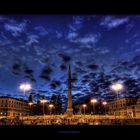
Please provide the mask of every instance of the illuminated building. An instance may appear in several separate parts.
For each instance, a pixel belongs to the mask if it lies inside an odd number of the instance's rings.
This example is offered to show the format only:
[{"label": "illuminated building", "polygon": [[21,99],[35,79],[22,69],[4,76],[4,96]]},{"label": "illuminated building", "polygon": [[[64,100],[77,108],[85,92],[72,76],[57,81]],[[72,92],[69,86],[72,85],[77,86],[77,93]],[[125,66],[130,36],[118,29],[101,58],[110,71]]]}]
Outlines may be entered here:
[{"label": "illuminated building", "polygon": [[117,115],[122,116],[120,115],[124,116],[127,116],[127,110],[128,106],[134,105],[136,103],[136,99],[135,98],[125,97],[127,98],[122,98],[118,100],[113,100],[115,101],[108,102],[107,107],[109,116],[110,115],[116,115],[119,116]]},{"label": "illuminated building", "polygon": [[23,99],[19,99],[8,97],[0,97],[0,116],[3,117],[1,116],[12,117],[21,116],[25,116],[29,115],[30,111],[30,107],[27,101],[21,100]]},{"label": "illuminated building", "polygon": [[140,118],[140,97],[137,97],[137,99],[136,104],[128,106],[127,109],[127,113],[129,116],[127,117],[131,116],[130,117]]}]

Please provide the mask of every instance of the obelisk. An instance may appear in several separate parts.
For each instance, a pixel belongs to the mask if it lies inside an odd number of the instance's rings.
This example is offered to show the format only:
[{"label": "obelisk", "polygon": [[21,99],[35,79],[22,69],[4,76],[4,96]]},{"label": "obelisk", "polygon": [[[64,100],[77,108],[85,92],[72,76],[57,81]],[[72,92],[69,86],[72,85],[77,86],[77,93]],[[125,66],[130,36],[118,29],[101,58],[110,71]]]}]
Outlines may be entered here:
[{"label": "obelisk", "polygon": [[69,64],[68,71],[68,98],[67,111],[67,116],[71,117],[73,114],[72,101],[72,92],[71,79],[71,69]]}]

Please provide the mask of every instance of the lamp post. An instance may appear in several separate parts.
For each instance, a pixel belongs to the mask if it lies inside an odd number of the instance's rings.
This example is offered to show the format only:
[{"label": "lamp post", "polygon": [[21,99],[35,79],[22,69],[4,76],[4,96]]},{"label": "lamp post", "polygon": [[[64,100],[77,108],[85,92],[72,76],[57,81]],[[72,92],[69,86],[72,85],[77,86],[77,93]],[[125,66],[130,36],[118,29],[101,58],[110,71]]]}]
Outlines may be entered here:
[{"label": "lamp post", "polygon": [[32,115],[32,107],[33,103],[31,102],[28,103],[30,107],[30,115]]},{"label": "lamp post", "polygon": [[120,83],[114,83],[113,85],[112,83],[111,89],[115,91],[117,94],[117,99],[119,99],[119,94],[122,89],[123,89],[123,85]]},{"label": "lamp post", "polygon": [[49,104],[50,112],[50,116],[52,113],[52,108],[55,106],[53,104]]},{"label": "lamp post", "polygon": [[97,100],[95,99],[91,99],[91,103],[93,104],[93,113],[95,116],[95,103],[97,103]]},{"label": "lamp post", "polygon": [[44,103],[48,102],[44,99],[41,99],[40,101],[43,105],[43,115],[45,115],[44,108]]},{"label": "lamp post", "polygon": [[21,90],[25,93],[23,94],[26,95],[26,91],[29,91],[31,89],[31,85],[27,83],[23,83],[19,86],[20,90]]},{"label": "lamp post", "polygon": [[105,101],[101,103],[103,104],[105,111],[105,116],[106,114],[106,108],[107,102],[106,103]]},{"label": "lamp post", "polygon": [[84,104],[82,106],[84,110],[84,116],[85,114],[85,109],[87,106],[88,105]]},{"label": "lamp post", "polygon": [[[19,89],[23,91],[24,92],[24,96],[26,96],[26,91],[29,91],[31,89],[31,85],[28,83],[22,83],[19,87]],[[21,112],[21,117],[22,115],[22,114]],[[22,112],[22,110],[20,111]],[[21,107],[21,109],[22,109],[22,108]]]},{"label": "lamp post", "polygon": [[[123,85],[121,83],[117,82],[115,84],[114,82],[111,86],[111,89],[115,91],[117,95],[117,101],[119,98],[119,94],[122,89],[123,89]],[[120,116],[120,111],[119,113],[119,118]],[[116,114],[114,115],[116,116]],[[115,118],[116,118],[117,117],[115,117]]]}]

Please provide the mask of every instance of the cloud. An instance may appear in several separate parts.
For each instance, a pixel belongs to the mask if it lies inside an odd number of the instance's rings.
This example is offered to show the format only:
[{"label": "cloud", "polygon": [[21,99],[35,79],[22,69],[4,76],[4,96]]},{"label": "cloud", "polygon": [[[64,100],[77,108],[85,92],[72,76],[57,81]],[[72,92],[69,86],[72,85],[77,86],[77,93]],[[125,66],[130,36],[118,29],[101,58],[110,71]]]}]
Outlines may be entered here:
[{"label": "cloud", "polygon": [[128,17],[122,18],[116,18],[112,16],[108,16],[106,17],[101,21],[100,25],[105,27],[109,29],[112,29],[124,24],[128,22],[129,20],[129,18]]},{"label": "cloud", "polygon": [[88,79],[82,79],[81,83],[82,82],[84,84],[89,83],[91,81]]},{"label": "cloud", "polygon": [[43,93],[43,94],[48,92],[46,91],[48,90],[36,89],[37,90],[32,90],[39,93]]},{"label": "cloud", "polygon": [[0,22],[5,22],[3,21],[7,20],[7,18],[3,16],[0,16]]},{"label": "cloud", "polygon": [[73,23],[71,24],[69,24],[69,28],[70,30],[75,32],[76,31],[80,29],[81,29],[81,28],[83,24],[84,17],[78,16],[73,16]]},{"label": "cloud", "polygon": [[69,32],[67,36],[67,39],[71,41],[77,37],[79,35],[75,32]]},{"label": "cloud", "polygon": [[102,54],[106,54],[110,52],[110,50],[106,49],[102,50],[98,53]]},{"label": "cloud", "polygon": [[139,38],[139,33],[136,33],[134,34],[129,38],[125,40],[125,43],[131,43],[129,42],[133,43],[132,42],[136,43],[136,42]]},{"label": "cloud", "polygon": [[15,60],[14,64],[12,66],[12,73],[16,75],[20,75],[22,72],[24,75],[24,77],[32,81],[32,82],[36,82],[36,81],[33,74],[35,72],[33,70],[29,68],[26,64],[23,64],[21,60],[17,59],[18,60]]},{"label": "cloud", "polygon": [[78,79],[77,74],[76,73],[72,73],[72,80],[71,78],[72,82],[76,82]]},{"label": "cloud", "polygon": [[90,79],[90,75],[88,74],[87,74],[83,76],[83,79]]},{"label": "cloud", "polygon": [[43,36],[48,35],[48,31],[42,26],[37,26],[33,29],[35,29],[39,35]]},{"label": "cloud", "polygon": [[61,64],[60,67],[61,70],[63,71],[67,70],[66,64]]},{"label": "cloud", "polygon": [[[33,47],[36,53],[36,55],[40,57],[41,56],[45,57],[43,55],[45,51],[45,49],[44,48],[37,45],[33,46]],[[47,53],[45,56],[46,57],[44,58],[49,57]]]},{"label": "cloud", "polygon": [[15,59],[13,64],[12,65],[12,73],[18,75],[21,73],[23,67],[23,63],[22,63],[21,59]]},{"label": "cloud", "polygon": [[133,23],[126,25],[126,32],[128,33],[133,29],[134,25]]},{"label": "cloud", "polygon": [[3,46],[11,44],[13,42],[8,38],[7,38],[6,34],[5,36],[3,32],[1,32],[0,35],[0,45]]},{"label": "cloud", "polygon": [[139,52],[140,52],[140,48],[139,48],[134,51]]},{"label": "cloud", "polygon": [[63,37],[62,33],[56,30],[56,37],[59,39]]},{"label": "cloud", "polygon": [[53,71],[51,67],[49,66],[45,66],[42,70],[40,76],[41,78],[49,81],[50,79],[50,75]]},{"label": "cloud", "polygon": [[87,72],[80,67],[75,67],[75,70],[76,72],[82,74]]},{"label": "cloud", "polygon": [[56,80],[53,80],[50,85],[52,89],[55,89],[61,85],[61,82]]},{"label": "cloud", "polygon": [[83,21],[84,18],[80,16],[73,16],[73,21],[75,25],[81,25]]},{"label": "cloud", "polygon": [[25,77],[29,79],[33,82],[37,82],[36,81],[33,74],[34,71],[31,69],[25,64],[24,65],[24,69]]},{"label": "cloud", "polygon": [[98,65],[92,64],[88,64],[87,67],[88,68],[92,70],[97,70],[98,69]]},{"label": "cloud", "polygon": [[28,38],[28,42],[27,40],[26,45],[30,45],[34,43],[39,43],[38,38],[39,40],[39,36],[35,35],[30,35],[26,38]]},{"label": "cloud", "polygon": [[20,23],[18,23],[14,20],[10,20],[10,23],[5,23],[4,27],[5,29],[6,30],[10,32],[11,32],[11,34],[15,37],[19,36],[20,34],[21,36],[21,32],[22,34],[25,30],[27,25],[27,23],[24,19],[24,21]]},{"label": "cloud", "polygon": [[77,65],[81,67],[83,64],[82,62],[78,61],[77,60],[76,65]]},{"label": "cloud", "polygon": [[12,70],[13,74],[19,75],[18,74],[20,73],[21,69],[21,65],[17,63],[15,63],[14,65],[13,63]]},{"label": "cloud", "polygon": [[70,61],[71,59],[71,57],[67,55],[63,54],[59,54],[59,57],[63,58],[62,59],[64,63],[65,61],[65,63]]},{"label": "cloud", "polygon": [[82,51],[81,48],[75,48],[77,47],[72,48],[74,47],[68,48],[71,46],[67,46],[67,49],[64,49],[64,53],[68,55],[77,54],[78,54]]},{"label": "cloud", "polygon": [[72,42],[79,43],[83,45],[87,45],[88,48],[91,48],[92,46],[92,45],[96,44],[99,40],[101,36],[99,33],[97,34],[90,34],[86,35],[83,37],[78,38],[74,40],[72,40]]},{"label": "cloud", "polygon": [[74,92],[75,91],[79,91],[83,88],[81,86],[77,86],[75,85],[74,87],[74,84],[72,88]]},{"label": "cloud", "polygon": [[139,45],[140,44],[140,40],[136,40],[135,45]]}]

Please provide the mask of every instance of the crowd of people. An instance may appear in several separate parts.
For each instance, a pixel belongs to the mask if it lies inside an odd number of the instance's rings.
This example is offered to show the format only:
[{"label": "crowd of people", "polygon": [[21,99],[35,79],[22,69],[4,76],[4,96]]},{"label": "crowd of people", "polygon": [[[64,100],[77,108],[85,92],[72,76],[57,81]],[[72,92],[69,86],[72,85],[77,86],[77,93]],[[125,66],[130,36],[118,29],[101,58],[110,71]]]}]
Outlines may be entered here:
[{"label": "crowd of people", "polygon": [[0,120],[0,125],[114,125],[118,124],[122,125],[133,124],[140,124],[140,120],[134,119],[105,119],[101,120],[97,119],[73,119],[75,118],[71,119],[64,118],[58,119],[41,119],[43,118],[37,119],[27,119],[29,118],[22,120],[24,119],[15,118],[13,119],[3,118],[1,119]]}]

